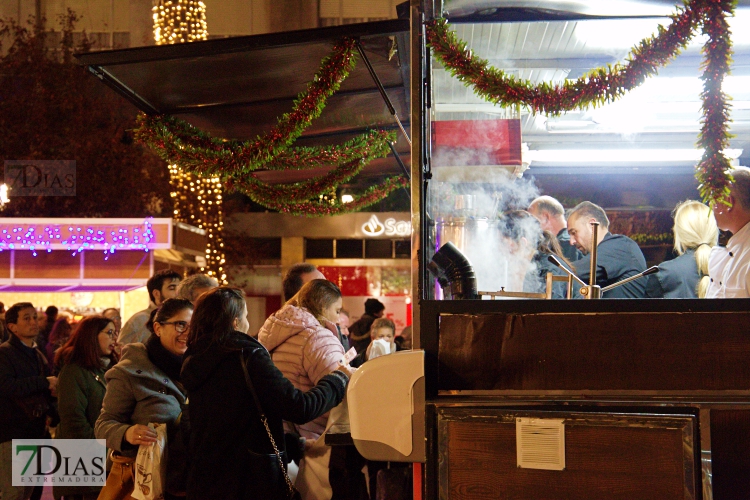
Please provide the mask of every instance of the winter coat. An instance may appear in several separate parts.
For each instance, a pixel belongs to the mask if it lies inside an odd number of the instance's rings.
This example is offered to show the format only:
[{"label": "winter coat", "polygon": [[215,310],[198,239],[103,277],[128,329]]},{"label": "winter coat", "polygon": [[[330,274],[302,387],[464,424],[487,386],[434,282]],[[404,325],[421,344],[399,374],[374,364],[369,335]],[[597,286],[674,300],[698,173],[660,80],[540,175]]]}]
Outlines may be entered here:
[{"label": "winter coat", "polygon": [[[92,371],[77,364],[71,363],[64,366],[59,374],[57,390],[58,398],[58,410],[60,419],[55,438],[60,439],[95,439],[94,427],[101,410],[102,404],[106,390],[105,371],[103,367]],[[101,486],[86,487],[76,486],[61,486],[53,485],[53,496],[57,498],[64,496],[97,493],[101,490]]]},{"label": "winter coat", "polygon": [[95,425],[95,436],[99,439],[106,439],[107,447],[124,455],[134,457],[137,453],[138,447],[130,444],[124,438],[126,430],[134,424],[165,423],[174,423],[181,412],[181,407],[185,402],[185,395],[169,377],[149,359],[145,345],[141,343],[125,345],[120,362],[107,372],[105,376],[107,387],[102,406],[102,411]]},{"label": "winter coat", "polygon": [[258,341],[239,332],[233,332],[223,346],[205,339],[191,345],[185,355],[181,378],[190,396],[189,410],[191,426],[190,451],[191,465],[187,488],[187,499],[253,499],[274,500],[264,495],[261,484],[249,484],[247,479],[248,449],[257,453],[272,454],[273,450],[253,399],[247,387],[241,363],[241,356],[246,360],[248,371],[278,447],[283,450],[284,443],[282,420],[304,423],[326,412],[341,401],[345,393],[346,376],[338,372],[320,378],[319,383],[307,392],[300,391],[277,369],[268,352]]},{"label": "winter coat", "polygon": [[[258,340],[270,352],[274,363],[283,374],[298,389],[306,391],[318,384],[321,378],[335,370],[344,357],[344,349],[335,332],[335,324],[328,322],[326,328],[306,309],[286,304],[284,307],[269,317],[259,332]],[[308,439],[316,439],[324,432],[328,417],[327,413],[312,421],[297,427],[301,435]]]},{"label": "winter coat", "polygon": [[38,349],[26,346],[17,336],[11,334],[9,340],[0,345],[0,442],[10,441],[14,439],[42,439],[45,432],[47,414],[42,414],[35,418],[30,418],[19,404],[19,400],[28,400],[32,398],[37,398],[42,402],[46,402],[49,407],[49,412],[54,413],[54,402],[49,389],[49,383],[46,378],[50,373],[46,358]]},{"label": "winter coat", "polygon": [[659,272],[648,276],[646,282],[646,296],[650,298],[697,298],[697,288],[701,277],[699,273],[695,256],[695,249],[690,249],[681,255],[671,260],[659,263]]}]

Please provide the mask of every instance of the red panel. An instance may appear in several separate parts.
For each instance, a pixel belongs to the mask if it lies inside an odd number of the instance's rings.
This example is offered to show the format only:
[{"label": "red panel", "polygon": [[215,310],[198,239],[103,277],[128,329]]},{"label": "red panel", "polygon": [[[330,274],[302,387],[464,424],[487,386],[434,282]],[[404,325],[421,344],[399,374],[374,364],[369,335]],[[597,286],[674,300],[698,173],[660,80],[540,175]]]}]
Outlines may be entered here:
[{"label": "red panel", "polygon": [[501,120],[481,120],[437,121],[432,123],[434,140],[433,153],[433,161],[436,166],[493,165],[521,165],[521,130],[520,119]]},{"label": "red panel", "polygon": [[328,280],[334,283],[341,289],[342,295],[347,296],[369,296],[367,274],[367,267],[361,266],[348,267],[340,266],[320,266],[318,268]]},{"label": "red panel", "polygon": [[277,295],[271,296],[265,296],[265,317],[267,318],[280,309],[281,309],[281,296]]}]

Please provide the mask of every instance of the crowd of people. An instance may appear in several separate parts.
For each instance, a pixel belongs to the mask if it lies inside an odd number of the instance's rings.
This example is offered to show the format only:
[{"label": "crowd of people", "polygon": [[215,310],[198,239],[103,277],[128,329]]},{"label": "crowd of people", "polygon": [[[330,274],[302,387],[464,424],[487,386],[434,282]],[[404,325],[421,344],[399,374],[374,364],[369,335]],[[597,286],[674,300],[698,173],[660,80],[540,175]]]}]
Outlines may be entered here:
[{"label": "crowd of people", "polygon": [[[323,440],[330,410],[341,403],[352,371],[371,358],[411,347],[411,328],[397,335],[394,323],[385,316],[385,305],[373,297],[364,302],[364,314],[351,325],[340,289],[311,264],[292,265],[282,281],[286,302],[255,332],[250,332],[244,295],[239,289],[219,285],[213,277],[197,274],[184,278],[172,270],[157,271],[146,283],[150,304],[123,323],[118,309],[111,308],[73,323],[52,305],[41,313],[28,301],[0,308],[0,325],[5,336],[0,348],[0,495],[3,500],[39,498],[39,488],[12,486],[11,440],[51,437],[63,439],[103,439],[110,453],[107,483],[104,487],[53,487],[55,499],[123,498],[122,487],[133,486],[135,456],[141,446],[155,446],[164,437],[168,451],[163,495],[165,499],[286,498],[295,490],[305,499],[376,498],[379,473],[387,464],[366,461],[350,447],[331,449]],[[634,280],[605,294],[605,298],[643,298],[750,297],[750,168],[735,167],[727,204],[709,207],[697,201],[682,202],[674,210],[674,249],[678,257],[660,264],[660,271],[646,279]],[[550,255],[587,282],[592,250],[597,247],[596,283],[604,287],[644,271],[647,264],[637,244],[626,236],[610,233],[607,212],[592,202],[582,202],[566,212],[556,199],[544,195],[534,200],[527,210],[505,214],[504,242],[518,256],[524,291],[536,292],[546,272],[563,272],[547,262]],[[718,246],[719,229],[733,233],[726,246]],[[293,485],[287,473],[290,462],[300,465]],[[553,296],[564,297],[567,289],[553,289]],[[600,229],[594,242],[592,222]],[[355,349],[349,364],[346,356],[349,349]]]},{"label": "crowd of people", "polygon": [[[105,486],[53,485],[54,498],[82,500],[130,498],[124,488],[136,488],[136,456],[141,446],[167,445],[163,492],[164,499],[286,498],[295,487],[304,499],[331,498],[375,498],[359,465],[364,459],[355,456],[338,468],[322,438],[330,410],[341,403],[353,367],[344,359],[351,342],[357,351],[356,366],[368,359],[370,340],[387,339],[389,353],[396,350],[394,323],[383,316],[385,306],[375,298],[365,302],[366,314],[350,325],[340,289],[309,264],[294,265],[282,280],[287,302],[265,322],[259,332],[249,332],[248,311],[242,290],[219,285],[214,278],[200,274],[183,277],[171,270],[158,271],[147,281],[149,307],[132,315],[123,325],[118,309],[108,309],[73,322],[51,305],[42,316],[30,302],[14,304],[5,312],[3,324],[9,336],[0,346],[0,499],[9,500],[40,498],[41,488],[12,486],[11,445],[12,439],[104,439],[108,452],[108,474]],[[300,465],[294,486],[287,475],[287,467],[292,460]]]},{"label": "crowd of people", "polygon": [[[605,292],[603,298],[726,298],[750,297],[750,186],[750,168],[736,166],[732,171],[733,180],[726,204],[710,207],[698,201],[689,200],[676,205],[673,214],[674,251],[676,258],[659,263],[659,272],[629,282]],[[627,236],[610,233],[610,222],[604,208],[585,200],[566,212],[559,201],[549,196],[541,196],[532,201],[527,211],[512,212],[505,215],[506,244],[518,250],[528,264],[520,273],[526,273],[522,291],[534,293],[541,291],[547,271],[564,276],[564,271],[548,264],[547,257],[553,255],[584,282],[589,283],[591,271],[591,255],[593,248],[597,248],[596,284],[603,288],[638,274],[646,269],[646,261],[637,243]],[[731,232],[732,236],[724,247],[719,245],[719,230]],[[553,298],[561,298],[567,291],[555,288],[552,294]],[[598,224],[597,241],[593,241],[593,223]]]}]

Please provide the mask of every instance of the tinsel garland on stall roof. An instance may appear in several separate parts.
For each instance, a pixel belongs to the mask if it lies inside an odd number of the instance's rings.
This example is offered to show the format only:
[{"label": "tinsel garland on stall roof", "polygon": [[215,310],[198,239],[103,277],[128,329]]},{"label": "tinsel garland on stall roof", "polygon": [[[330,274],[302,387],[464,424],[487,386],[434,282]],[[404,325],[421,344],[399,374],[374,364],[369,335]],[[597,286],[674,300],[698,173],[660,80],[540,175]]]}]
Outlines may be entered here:
[{"label": "tinsel garland on stall roof", "polygon": [[[354,196],[354,200],[348,203],[343,203],[337,199],[329,202],[322,200],[311,201],[300,203],[287,204],[283,199],[268,201],[268,208],[292,215],[321,216],[334,215],[361,210],[385,198],[392,192],[399,188],[409,186],[409,181],[403,175],[385,179],[381,184],[369,188],[362,193]],[[252,200],[254,195],[249,194]]]},{"label": "tinsel garland on stall roof", "polygon": [[226,141],[202,132],[175,116],[140,116],[140,126],[136,133],[136,138],[150,146],[168,162],[178,164],[183,168],[210,175],[245,172],[259,169],[285,151],[322,112],[329,97],[339,89],[340,85],[354,67],[354,40],[346,38],[334,45],[332,53],[321,61],[321,67],[305,91],[300,94],[294,102],[293,110],[283,115],[272,130],[266,134],[251,141]]},{"label": "tinsel garland on stall roof", "polygon": [[231,176],[226,180],[232,187],[250,196],[254,196],[260,199],[275,200],[284,200],[284,204],[302,203],[328,192],[357,175],[372,159],[385,156],[389,152],[388,140],[395,141],[395,132],[383,133],[385,140],[376,142],[372,147],[364,147],[360,157],[343,164],[324,175],[304,181],[291,184],[278,184],[270,185],[259,180],[251,175],[247,175],[243,177]]},{"label": "tinsel garland on stall roof", "polygon": [[722,151],[728,148],[731,135],[728,130],[730,120],[728,98],[722,90],[723,77],[729,73],[732,53],[729,27],[726,18],[732,15],[735,3],[731,0],[715,0],[706,3],[702,32],[709,38],[702,50],[704,57],[702,78],[705,85],[701,96],[703,117],[697,145],[705,150],[696,170],[696,177],[699,183],[699,191],[703,200],[710,203],[721,202],[728,205],[729,183],[733,180],[727,172],[732,166]]},{"label": "tinsel garland on stall roof", "polygon": [[656,74],[658,69],[672,61],[688,43],[700,26],[709,39],[703,48],[704,60],[703,122],[697,145],[704,148],[703,158],[696,168],[696,174],[702,199],[709,204],[727,203],[728,186],[732,179],[727,172],[729,162],[722,152],[728,145],[729,104],[721,89],[721,82],[728,71],[731,58],[731,45],[726,17],[733,14],[735,2],[731,0],[689,0],[671,16],[672,22],[666,29],[660,25],[656,34],[637,43],[623,63],[596,69],[578,79],[559,84],[545,82],[538,84],[517,78],[489,65],[487,61],[474,56],[463,41],[459,40],[443,18],[430,22],[427,27],[427,40],[435,56],[451,74],[473,89],[476,94],[490,102],[503,106],[525,106],[535,113],[541,112],[554,115],[573,110],[598,106],[615,100]]},{"label": "tinsel garland on stall roof", "polygon": [[[263,206],[283,212],[310,215],[327,215],[355,211],[382,200],[397,188],[406,184],[407,180],[399,176],[388,179],[380,185],[371,187],[350,203],[331,202],[324,199],[323,193],[328,193],[360,172],[373,159],[386,156],[390,150],[389,144],[396,140],[395,133],[375,130],[368,131],[338,146],[318,147],[290,147],[293,143],[322,111],[329,97],[336,91],[355,65],[353,40],[345,39],[335,45],[331,54],[322,61],[319,70],[305,92],[298,95],[291,113],[282,116],[272,131],[253,141],[232,141],[215,138],[182,120],[172,116],[153,116],[141,115],[137,138],[154,149],[160,157],[185,169],[203,176],[221,176],[227,189],[241,191]],[[251,174],[259,170],[303,170],[317,168],[323,166],[334,167],[328,174],[302,182],[289,184],[267,184]]]}]

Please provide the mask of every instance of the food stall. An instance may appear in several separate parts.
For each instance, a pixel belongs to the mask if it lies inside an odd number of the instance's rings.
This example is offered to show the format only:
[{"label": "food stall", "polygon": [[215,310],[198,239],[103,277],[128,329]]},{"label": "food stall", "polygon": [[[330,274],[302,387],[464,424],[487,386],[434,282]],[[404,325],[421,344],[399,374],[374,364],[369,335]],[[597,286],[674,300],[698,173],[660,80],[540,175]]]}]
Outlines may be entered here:
[{"label": "food stall", "polygon": [[[716,499],[745,498],[750,490],[750,462],[744,444],[750,432],[750,403],[745,356],[749,348],[747,300],[654,299],[596,300],[478,300],[476,293],[465,294],[469,282],[478,293],[500,291],[507,281],[500,245],[492,234],[493,220],[503,210],[522,208],[538,193],[561,197],[573,192],[577,201],[591,200],[607,208],[672,208],[679,199],[701,198],[693,174],[701,152],[695,146],[701,127],[701,48],[706,38],[689,43],[680,55],[620,100],[616,92],[586,108],[566,109],[563,88],[600,68],[636,59],[630,49],[646,38],[681,12],[668,2],[478,2],[470,1],[412,2],[412,54],[424,50],[432,55],[412,62],[413,116],[414,154],[413,177],[423,181],[412,185],[414,241],[421,254],[415,273],[415,338],[424,353],[426,463],[421,491],[425,498],[643,498]],[[744,59],[749,48],[741,33],[749,4],[740,1],[731,20],[735,64],[723,87],[733,98],[731,138],[724,152],[733,165],[746,164],[747,121]],[[428,271],[446,240],[456,244],[472,263],[447,284]],[[489,60],[487,66],[501,69],[508,79],[492,89],[482,72],[470,64],[472,58]],[[548,103],[517,103],[512,91],[539,90],[541,82],[549,82]],[[509,99],[502,108],[477,95],[489,89]],[[623,175],[605,196],[600,192],[607,179],[598,172]],[[523,178],[535,173],[545,192],[529,190]],[[496,264],[477,243],[490,239]],[[646,184],[671,195],[657,202]],[[451,36],[432,20],[446,18]],[[560,184],[542,181],[547,173]],[[488,141],[475,140],[480,129]],[[454,137],[462,129],[466,141]]]},{"label": "food stall", "polygon": [[[80,56],[91,71],[149,113],[176,113],[200,128],[228,138],[248,138],[268,128],[301,87],[297,74],[312,67],[339,36],[360,37],[372,47],[397,47],[400,64],[375,49],[374,69],[384,80],[409,131],[411,146],[400,136],[396,155],[410,165],[413,322],[414,351],[377,358],[365,364],[352,379],[348,393],[352,440],[366,458],[414,462],[414,496],[424,498],[586,498],[723,499],[746,498],[750,487],[750,380],[747,300],[649,299],[544,300],[508,295],[508,275],[496,219],[507,210],[524,208],[536,194],[576,193],[565,204],[591,199],[608,209],[667,210],[679,199],[701,197],[692,173],[702,153],[694,147],[701,129],[701,26],[716,37],[718,16],[707,15],[706,4],[723,12],[721,2],[690,2],[699,12],[685,21],[671,2],[632,0],[598,2],[457,0],[442,2],[411,0],[409,22],[403,20]],[[566,108],[579,97],[552,96],[545,102],[533,101],[538,83],[553,82],[541,93],[547,95],[595,70],[627,60],[632,46],[671,20],[684,20],[688,34],[669,31],[674,47],[685,47],[678,59],[649,52],[653,61],[674,62],[647,74],[632,75],[619,86],[601,85],[588,108]],[[338,140],[365,124],[396,128],[378,89],[363,69],[333,98],[319,123],[302,135],[302,141]],[[735,12],[733,78],[723,82],[733,99],[732,122],[722,152],[728,164],[745,164],[750,86],[743,84],[749,46],[742,28],[750,4],[740,1]],[[473,95],[471,87],[494,90],[484,79],[489,73],[467,63],[473,53],[511,77],[498,87],[508,101]],[[464,259],[460,265],[435,257],[450,242]],[[626,175],[611,188],[619,196],[586,189],[607,182],[607,175]],[[393,156],[371,163],[370,172],[399,171]],[[257,173],[280,182],[304,178],[300,171]],[[445,17],[454,39],[434,20]],[[517,100],[531,87],[531,105]],[[493,293],[496,300],[480,300],[481,292]]]}]

